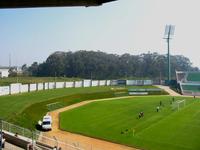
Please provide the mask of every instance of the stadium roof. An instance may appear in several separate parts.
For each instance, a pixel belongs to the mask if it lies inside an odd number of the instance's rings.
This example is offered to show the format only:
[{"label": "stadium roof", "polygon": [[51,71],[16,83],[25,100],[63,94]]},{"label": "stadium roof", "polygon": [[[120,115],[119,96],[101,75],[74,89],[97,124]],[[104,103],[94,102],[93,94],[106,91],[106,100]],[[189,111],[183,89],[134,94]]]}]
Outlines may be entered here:
[{"label": "stadium roof", "polygon": [[83,6],[87,7],[92,6],[98,6],[103,4],[104,3],[110,2],[113,1],[117,1],[115,0],[0,0],[0,9],[5,8],[23,8],[40,7],[64,7],[79,6]]}]

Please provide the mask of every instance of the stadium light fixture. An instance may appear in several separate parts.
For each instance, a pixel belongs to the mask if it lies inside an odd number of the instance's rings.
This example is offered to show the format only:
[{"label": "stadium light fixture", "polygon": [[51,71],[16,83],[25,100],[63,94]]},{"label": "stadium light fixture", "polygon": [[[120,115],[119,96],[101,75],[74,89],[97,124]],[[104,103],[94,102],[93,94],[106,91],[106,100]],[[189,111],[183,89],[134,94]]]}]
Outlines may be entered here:
[{"label": "stadium light fixture", "polygon": [[167,57],[168,55],[168,83],[170,83],[171,77],[171,70],[170,55],[170,38],[171,40],[174,35],[175,27],[174,25],[166,25],[165,29],[164,38],[165,40],[166,38],[167,43],[168,47],[167,45],[168,52]]}]

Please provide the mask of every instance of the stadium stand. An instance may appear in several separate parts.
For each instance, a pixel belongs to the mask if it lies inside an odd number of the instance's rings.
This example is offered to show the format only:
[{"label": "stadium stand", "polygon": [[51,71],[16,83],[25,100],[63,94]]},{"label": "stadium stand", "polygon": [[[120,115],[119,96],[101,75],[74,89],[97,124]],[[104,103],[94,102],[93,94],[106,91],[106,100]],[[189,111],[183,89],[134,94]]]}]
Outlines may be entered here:
[{"label": "stadium stand", "polygon": [[200,96],[200,72],[192,72],[180,71],[176,71],[176,73],[177,83],[179,84],[181,91],[182,94],[185,95]]}]

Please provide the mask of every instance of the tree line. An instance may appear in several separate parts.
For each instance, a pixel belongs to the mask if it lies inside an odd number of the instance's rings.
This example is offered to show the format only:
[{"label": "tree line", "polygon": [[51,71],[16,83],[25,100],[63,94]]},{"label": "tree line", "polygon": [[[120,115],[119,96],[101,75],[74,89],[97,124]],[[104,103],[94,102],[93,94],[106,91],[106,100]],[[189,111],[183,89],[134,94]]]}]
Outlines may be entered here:
[{"label": "tree line", "polygon": [[[35,76],[56,76],[75,77],[91,79],[106,79],[129,78],[147,78],[160,79],[158,78],[167,79],[167,55],[163,55],[156,53],[145,53],[138,55],[131,55],[127,53],[123,54],[124,55],[110,54],[99,51],[90,51],[80,50],[82,51],[72,52],[71,51],[67,52],[57,51],[52,54],[42,63],[34,62],[29,68],[25,63],[22,67],[23,73],[28,75]],[[175,78],[175,70],[192,71],[196,71],[200,70],[196,67],[193,67],[191,61],[187,57],[180,55],[171,55],[171,67],[172,77]]]}]

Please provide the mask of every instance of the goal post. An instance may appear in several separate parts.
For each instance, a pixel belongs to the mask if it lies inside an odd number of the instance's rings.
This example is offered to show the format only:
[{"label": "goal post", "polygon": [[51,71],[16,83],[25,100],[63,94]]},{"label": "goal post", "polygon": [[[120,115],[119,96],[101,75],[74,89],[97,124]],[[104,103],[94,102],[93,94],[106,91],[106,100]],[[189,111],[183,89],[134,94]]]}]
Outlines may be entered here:
[{"label": "goal post", "polygon": [[185,99],[181,100],[178,100],[174,102],[173,101],[172,107],[175,111],[175,109],[179,110],[184,107],[185,107],[186,103]]}]

